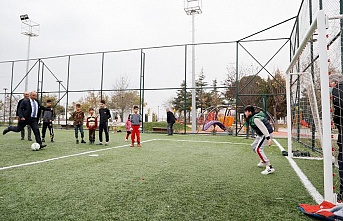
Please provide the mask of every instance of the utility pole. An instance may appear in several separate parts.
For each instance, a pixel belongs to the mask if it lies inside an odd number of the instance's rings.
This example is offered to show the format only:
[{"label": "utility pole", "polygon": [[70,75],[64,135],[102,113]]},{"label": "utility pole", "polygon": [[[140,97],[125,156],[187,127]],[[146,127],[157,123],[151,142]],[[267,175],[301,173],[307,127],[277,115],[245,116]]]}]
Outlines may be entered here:
[{"label": "utility pole", "polygon": [[200,14],[202,13],[201,6],[201,0],[185,0],[185,4],[184,9],[187,15],[191,15],[192,17],[192,91],[191,89],[192,97],[192,133],[196,133],[197,109],[196,108],[196,91],[195,86],[196,88],[195,79],[195,16],[196,14]]},{"label": "utility pole", "polygon": [[22,22],[21,30],[21,34],[28,36],[28,42],[27,61],[26,68],[25,87],[25,91],[28,91],[28,75],[29,67],[30,49],[31,37],[35,37],[39,36],[39,31],[40,25],[37,23],[30,20],[28,15],[26,14],[22,15],[20,15],[20,19]]}]

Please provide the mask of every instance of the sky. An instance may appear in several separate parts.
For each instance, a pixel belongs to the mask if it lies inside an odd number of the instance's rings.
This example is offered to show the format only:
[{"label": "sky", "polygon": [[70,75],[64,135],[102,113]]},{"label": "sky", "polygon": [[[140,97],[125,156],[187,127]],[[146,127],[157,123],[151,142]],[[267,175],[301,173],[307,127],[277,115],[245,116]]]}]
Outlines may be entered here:
[{"label": "sky", "polygon": [[[1,5],[0,12],[1,29],[0,42],[0,61],[26,60],[28,48],[28,37],[21,34],[21,23],[19,16],[23,14],[28,14],[31,20],[40,24],[40,32],[38,37],[31,38],[30,55],[31,59],[63,55],[145,48],[150,47],[188,44],[192,42],[192,18],[184,12],[185,2],[182,0],[41,0],[0,0]],[[301,0],[245,0],[241,1],[227,0],[203,0],[200,5],[203,13],[195,16],[195,43],[223,42],[236,41],[251,34],[295,16],[298,12]],[[184,65],[185,56],[184,47],[167,48],[143,50],[146,54],[145,73],[145,88],[155,88],[179,87],[184,78]],[[236,56],[236,44],[218,44],[196,46],[196,76],[203,70],[209,85],[215,78],[219,82],[223,81],[227,73],[226,67],[234,64]],[[140,50],[127,52],[105,54],[104,65],[104,89],[112,89],[119,76],[128,76],[130,83],[130,88],[139,88]],[[70,69],[70,90],[95,89],[100,89],[101,54],[85,56],[75,56],[71,58]],[[260,63],[265,63],[285,41],[275,42],[245,43],[244,47],[251,52]],[[163,103],[175,95],[175,90],[146,92],[146,101],[153,112],[163,112],[161,108]],[[50,71],[66,86],[68,61],[67,57],[43,60]],[[250,39],[289,37],[294,23],[293,20]],[[11,63],[1,62],[0,67],[0,88],[11,88]],[[267,67],[272,71],[279,67],[283,72],[287,67],[289,61],[288,46]],[[16,62],[14,70],[14,85],[19,85],[15,92],[23,91],[23,84],[19,84],[25,73],[26,62]],[[56,80],[46,69],[44,75],[44,90],[56,91],[58,87]],[[251,65],[254,70],[259,65],[241,48],[239,56],[241,62],[246,65]],[[34,67],[29,76],[29,89],[36,89],[37,75]],[[190,83],[191,75],[191,51],[189,46],[187,53],[187,82]],[[70,96],[71,101],[78,99],[82,94],[74,93]],[[30,68],[35,61],[30,61]]]}]

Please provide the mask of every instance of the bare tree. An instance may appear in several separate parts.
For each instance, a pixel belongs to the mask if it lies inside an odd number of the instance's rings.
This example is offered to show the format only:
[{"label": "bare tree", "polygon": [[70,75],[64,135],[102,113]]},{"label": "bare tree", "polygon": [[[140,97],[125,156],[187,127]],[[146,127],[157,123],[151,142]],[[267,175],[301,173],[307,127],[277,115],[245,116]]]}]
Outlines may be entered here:
[{"label": "bare tree", "polygon": [[[82,97],[77,101],[72,102],[68,107],[68,111],[71,116],[74,111],[75,111],[75,106],[77,103],[81,104],[81,110],[85,113],[87,114],[89,112],[89,108],[93,107],[96,111],[97,110],[100,104],[101,95],[100,92],[89,91],[86,95]],[[108,105],[109,98],[106,94],[103,94],[102,98]],[[44,99],[46,99],[45,97]]]},{"label": "bare tree", "polygon": [[[236,66],[233,64],[227,66],[227,77],[223,83],[226,87],[222,93],[222,97],[229,100],[236,98],[236,93],[238,93],[238,98],[237,102],[239,106],[250,104],[255,104],[258,100],[260,96],[257,95],[263,86],[265,81],[258,75],[259,68],[251,64],[249,65],[244,63],[239,65],[237,74]],[[236,82],[236,74],[238,79],[237,78],[238,82]],[[251,96],[247,95],[251,94]]]},{"label": "bare tree", "polygon": [[124,118],[124,113],[132,111],[131,110],[133,105],[139,105],[139,95],[137,91],[129,90],[128,90],[130,82],[127,76],[120,76],[113,86],[113,92],[111,96],[109,107],[117,111],[120,117],[122,122],[123,122]]},{"label": "bare tree", "polygon": [[238,75],[238,83],[244,77],[256,74],[257,68],[252,65],[244,64],[240,64],[238,68],[238,73],[236,73],[236,66],[235,64],[229,64],[231,65],[227,65],[226,70],[227,68],[227,74],[226,78],[223,83],[227,88],[222,92],[222,96],[226,99],[235,98],[236,92],[236,74]]}]

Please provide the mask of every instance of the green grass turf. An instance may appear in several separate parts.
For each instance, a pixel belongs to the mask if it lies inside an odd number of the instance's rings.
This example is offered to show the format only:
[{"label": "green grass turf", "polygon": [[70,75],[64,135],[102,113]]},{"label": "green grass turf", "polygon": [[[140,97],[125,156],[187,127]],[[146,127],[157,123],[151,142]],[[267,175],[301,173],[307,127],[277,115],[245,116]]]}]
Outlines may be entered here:
[{"label": "green grass turf", "polygon": [[[143,148],[129,148],[128,143],[124,141],[125,133],[110,134],[110,147],[127,145],[123,147],[110,149],[97,152],[98,156],[80,155],[22,167],[0,170],[0,220],[311,220],[296,209],[299,203],[315,204],[276,145],[266,148],[266,153],[276,168],[276,174],[264,176],[259,173],[263,170],[257,167],[258,159],[249,146],[253,140],[229,136],[189,135],[178,135],[170,136],[151,134],[142,134]],[[96,150],[103,150],[105,146],[82,144],[75,145],[72,130],[55,130],[56,143],[47,142],[48,146],[44,151],[30,151],[31,142],[19,140],[20,134],[10,133],[0,138],[0,168],[13,165],[43,160]]]}]

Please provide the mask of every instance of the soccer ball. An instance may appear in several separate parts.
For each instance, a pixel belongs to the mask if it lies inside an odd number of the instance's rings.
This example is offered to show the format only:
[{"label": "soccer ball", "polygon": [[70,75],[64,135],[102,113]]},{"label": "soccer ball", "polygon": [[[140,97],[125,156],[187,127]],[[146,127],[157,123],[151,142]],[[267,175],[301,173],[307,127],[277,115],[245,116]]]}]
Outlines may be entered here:
[{"label": "soccer ball", "polygon": [[38,143],[34,143],[31,145],[31,149],[34,151],[36,151],[40,149],[40,145]]}]

